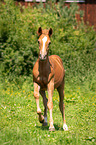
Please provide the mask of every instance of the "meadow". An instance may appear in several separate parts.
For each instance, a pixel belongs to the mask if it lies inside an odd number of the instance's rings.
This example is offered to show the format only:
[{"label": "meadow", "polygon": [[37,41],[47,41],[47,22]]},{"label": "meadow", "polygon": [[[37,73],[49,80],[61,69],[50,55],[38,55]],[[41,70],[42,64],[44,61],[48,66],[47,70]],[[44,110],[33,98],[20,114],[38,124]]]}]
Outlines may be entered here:
[{"label": "meadow", "polygon": [[[29,145],[33,145],[37,144],[40,145],[51,144],[66,145],[70,144],[75,145],[95,145],[96,141],[96,111],[95,113],[96,105],[96,92],[91,90],[84,85],[80,86],[78,86],[74,84],[66,84],[65,87],[65,94],[66,120],[69,130],[64,132],[62,128],[63,124],[61,114],[59,110],[59,98],[58,94],[56,90],[54,91],[53,100],[53,113],[54,125],[56,129],[55,132],[49,132],[49,111],[48,114],[48,126],[46,127],[42,127],[38,120],[38,116],[36,112],[36,105],[35,100],[33,94],[33,82],[31,81],[32,77],[25,77],[24,80],[25,80],[22,84],[22,85],[16,82],[11,83],[6,79],[5,78],[5,82],[0,84],[0,123],[0,144],[3,145],[24,145],[28,144]],[[40,97],[40,106],[43,112],[44,107],[43,109],[42,97]],[[23,78],[18,78],[21,79]]]},{"label": "meadow", "polygon": [[[4,0],[5,4],[0,1],[0,145],[40,145],[95,145],[96,143],[96,33],[93,28],[88,26],[84,24],[83,19],[83,11],[78,11],[79,8],[76,3],[72,3],[69,8],[64,4],[64,0],[61,0],[57,5],[53,0],[49,0],[46,4],[46,9],[41,2],[40,5],[28,6],[27,8],[21,5],[15,5],[13,0]],[[66,122],[68,127],[68,131],[63,131],[63,122],[61,114],[59,110],[59,98],[58,94],[56,90],[54,91],[53,100],[53,117],[55,129],[55,132],[49,132],[49,111],[48,114],[48,126],[44,127],[39,123],[38,118],[36,111],[37,110],[35,100],[33,94],[34,89],[33,86],[32,70],[35,62],[38,56],[39,47],[38,46],[38,40],[37,31],[40,26],[44,29],[48,29],[51,27],[53,30],[53,34],[51,38],[51,43],[49,51],[49,55],[55,54],[60,56],[63,62],[66,71],[65,80],[65,108]],[[80,14],[81,22],[78,23],[76,20],[76,14]],[[42,101],[42,97],[40,97],[40,106],[43,112],[44,109]]]}]

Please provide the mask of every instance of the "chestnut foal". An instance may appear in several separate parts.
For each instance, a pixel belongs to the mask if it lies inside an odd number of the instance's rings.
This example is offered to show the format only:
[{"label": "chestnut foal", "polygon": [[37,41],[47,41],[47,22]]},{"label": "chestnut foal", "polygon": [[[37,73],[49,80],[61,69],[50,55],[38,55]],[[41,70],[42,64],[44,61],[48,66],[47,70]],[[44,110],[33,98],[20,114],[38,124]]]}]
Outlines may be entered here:
[{"label": "chestnut foal", "polygon": [[[38,30],[38,35],[40,36],[38,40],[39,46],[39,57],[34,66],[33,70],[33,74],[34,90],[34,96],[36,100],[37,108],[37,112],[39,116],[39,120],[42,125],[45,126],[47,125],[47,107],[48,107],[50,114],[50,125],[49,129],[50,131],[54,131],[55,129],[53,123],[52,113],[53,105],[52,98],[54,89],[57,88],[57,90],[59,93],[60,98],[59,105],[60,110],[62,114],[63,120],[63,128],[64,130],[68,130],[68,128],[65,121],[65,111],[64,113],[65,107],[63,102],[64,96],[64,80],[65,72],[64,70],[62,61],[60,57],[56,55],[54,55],[48,56],[49,48],[49,44],[51,43],[50,38],[51,34],[52,36],[52,31],[51,27],[49,30],[42,30],[42,29],[40,26]],[[44,110],[44,116],[42,115],[41,110],[39,106],[39,92],[43,98]],[[48,93],[48,102],[47,100],[45,92],[47,89]]]}]

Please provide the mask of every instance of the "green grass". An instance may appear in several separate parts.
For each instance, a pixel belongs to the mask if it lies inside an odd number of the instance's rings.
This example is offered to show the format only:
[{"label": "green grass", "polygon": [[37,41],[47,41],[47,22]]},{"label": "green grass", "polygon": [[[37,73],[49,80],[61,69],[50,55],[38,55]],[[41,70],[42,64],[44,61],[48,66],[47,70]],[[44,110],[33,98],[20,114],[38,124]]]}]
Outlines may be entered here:
[{"label": "green grass", "polygon": [[[47,127],[42,127],[38,120],[38,116],[36,112],[36,105],[35,100],[33,96],[33,83],[28,83],[28,81],[25,81],[21,86],[15,83],[10,83],[6,82],[0,85],[0,139],[0,145],[36,145],[34,144],[43,145],[70,145],[91,145],[89,144],[95,145],[96,143],[96,119],[95,121],[96,114],[95,110],[96,106],[96,92],[86,88],[86,85],[82,86],[78,86],[71,84],[70,85],[66,84],[65,89],[65,98],[66,116],[66,120],[69,130],[65,132],[62,128],[63,124],[61,114],[59,110],[59,98],[58,94],[56,90],[54,91],[53,102],[54,107],[53,110],[53,115],[55,130],[56,128],[55,132],[49,132],[48,127],[49,129],[49,122]],[[43,108],[42,99],[40,96],[40,106],[43,112]],[[48,113],[48,122],[49,120],[49,111]]]}]

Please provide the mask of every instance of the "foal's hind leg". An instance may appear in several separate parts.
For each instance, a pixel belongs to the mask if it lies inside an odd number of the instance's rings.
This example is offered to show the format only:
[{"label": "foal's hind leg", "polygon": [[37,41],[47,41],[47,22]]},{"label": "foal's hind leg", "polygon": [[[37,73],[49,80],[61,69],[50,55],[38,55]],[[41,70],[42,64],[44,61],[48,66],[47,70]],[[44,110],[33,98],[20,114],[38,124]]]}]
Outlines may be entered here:
[{"label": "foal's hind leg", "polygon": [[45,92],[46,91],[40,90],[40,93],[43,99],[44,109],[44,121],[42,125],[45,126],[47,126],[47,100]]},{"label": "foal's hind leg", "polygon": [[59,107],[62,114],[63,120],[63,128],[66,132],[68,129],[68,128],[66,124],[65,115],[65,105],[63,101],[64,99],[64,80],[63,80],[61,85],[57,88],[59,95],[60,99],[59,103]]},{"label": "foal's hind leg", "polygon": [[36,101],[37,107],[37,113],[39,116],[39,122],[42,123],[44,122],[44,117],[41,112],[41,110],[39,106],[39,94],[40,86],[38,86],[38,84],[34,82],[34,97]]}]

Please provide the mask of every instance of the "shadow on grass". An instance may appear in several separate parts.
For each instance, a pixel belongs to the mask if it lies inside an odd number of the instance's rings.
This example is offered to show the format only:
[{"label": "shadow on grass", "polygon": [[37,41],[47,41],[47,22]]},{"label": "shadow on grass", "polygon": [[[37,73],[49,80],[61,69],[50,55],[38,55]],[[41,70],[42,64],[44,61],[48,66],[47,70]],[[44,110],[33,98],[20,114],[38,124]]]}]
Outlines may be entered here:
[{"label": "shadow on grass", "polygon": [[[48,130],[49,132],[49,126],[36,126],[36,128],[38,128],[42,130]],[[63,128],[62,128],[56,124],[54,124],[55,130],[55,131],[58,130],[56,131],[60,130],[63,131]]]}]

